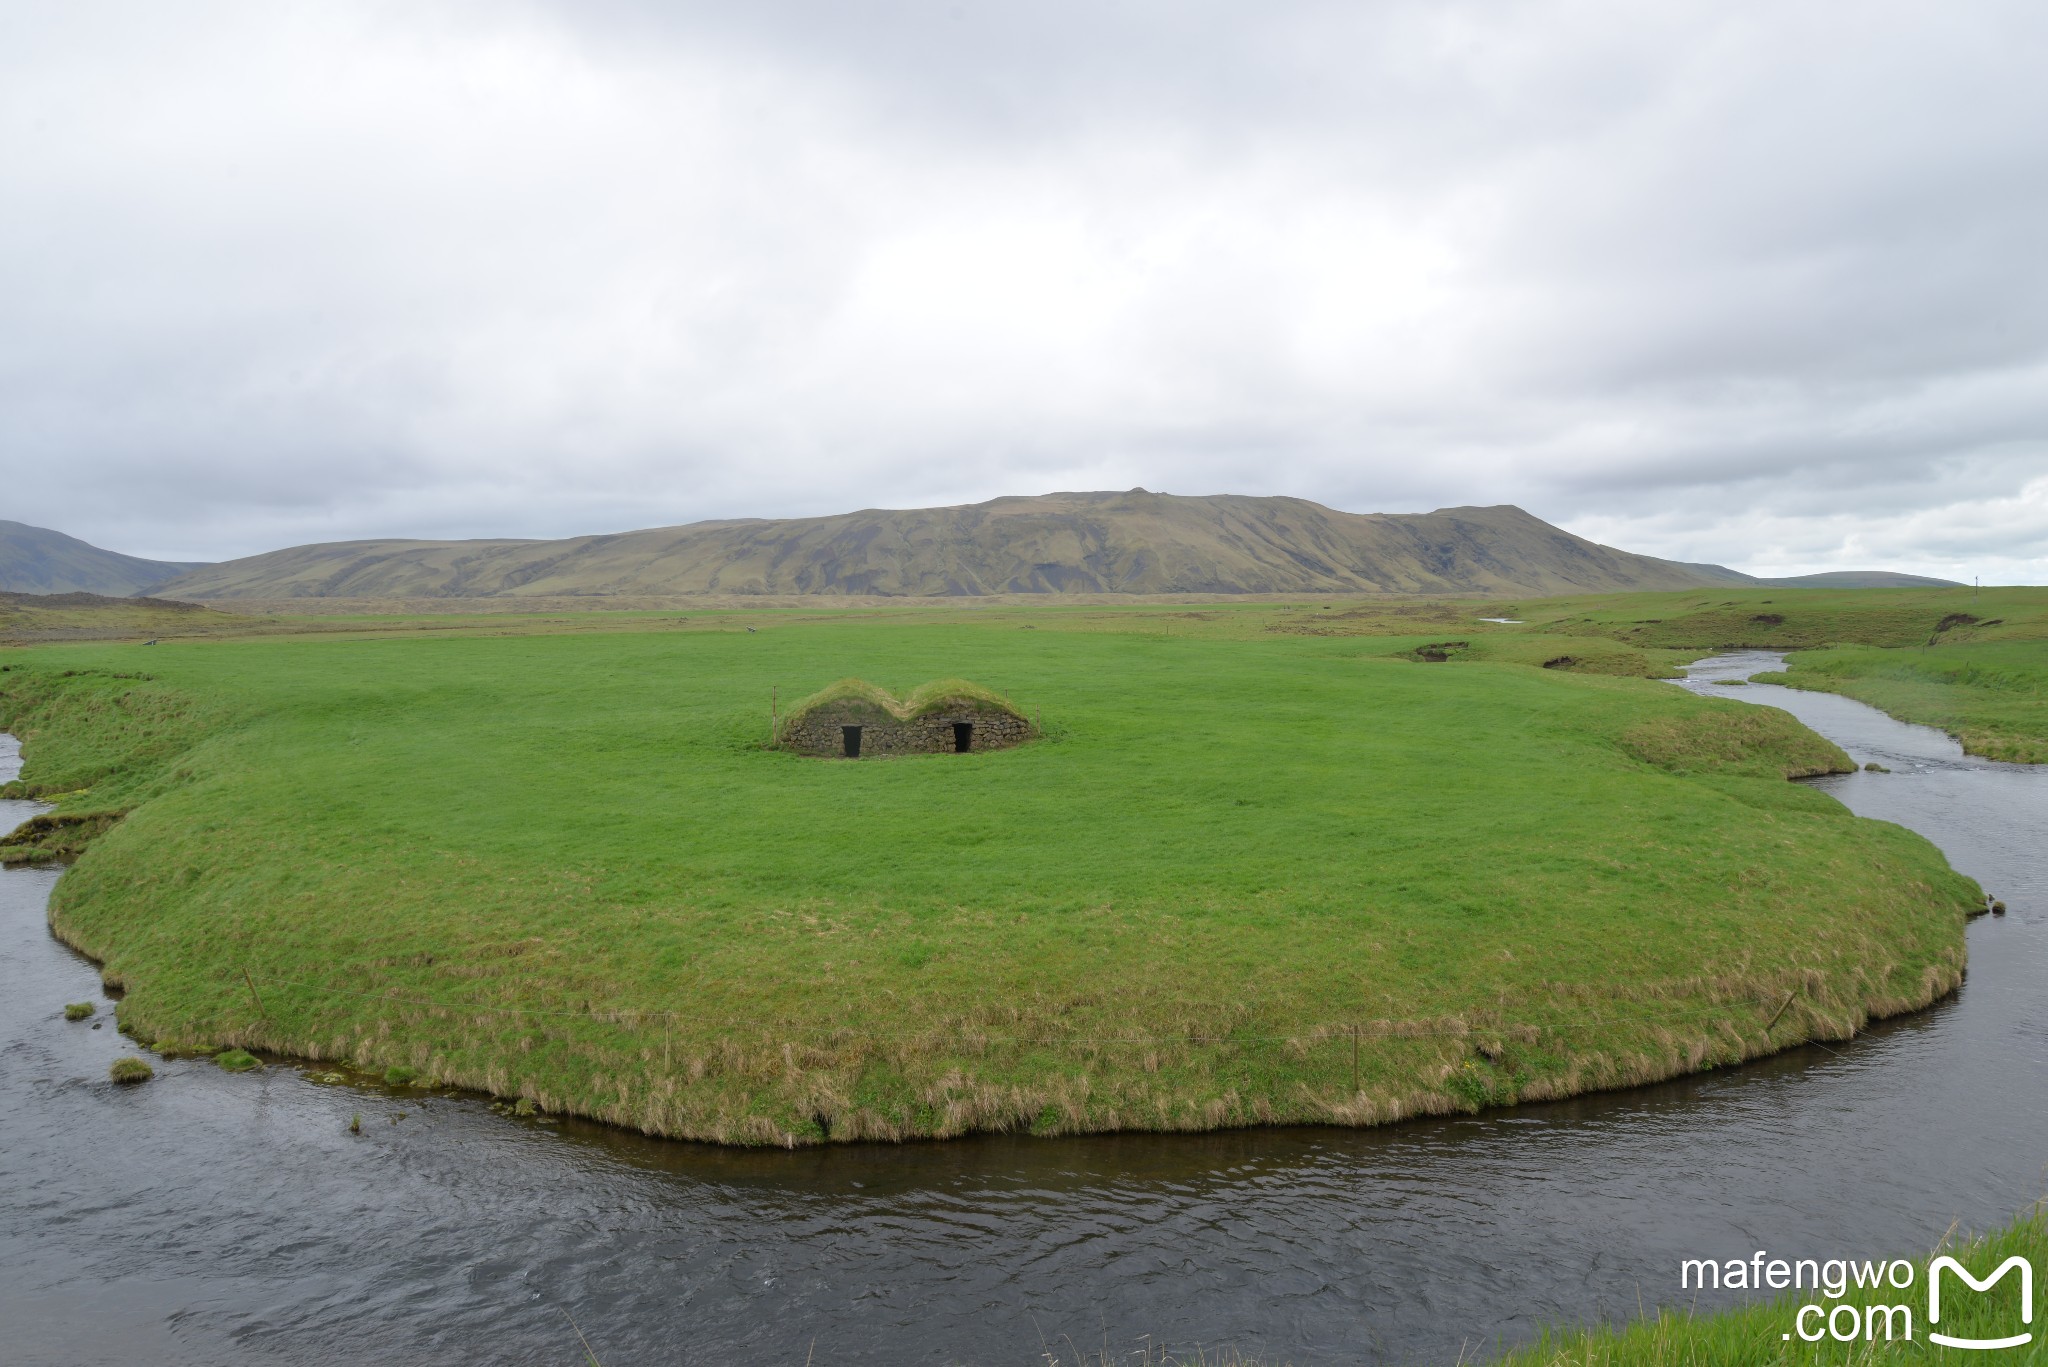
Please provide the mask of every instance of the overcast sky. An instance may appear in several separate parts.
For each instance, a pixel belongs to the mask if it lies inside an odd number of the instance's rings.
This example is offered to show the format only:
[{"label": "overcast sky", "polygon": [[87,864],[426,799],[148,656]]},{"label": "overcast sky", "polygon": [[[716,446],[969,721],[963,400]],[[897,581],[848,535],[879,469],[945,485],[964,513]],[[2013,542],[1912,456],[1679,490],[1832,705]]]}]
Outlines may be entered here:
[{"label": "overcast sky", "polygon": [[372,536],[554,536],[737,516],[790,516],[1098,487],[1297,495],[1358,512],[1509,502],[1611,545],[1773,574],[1856,566],[2048,583],[2048,7],[2035,0],[1471,3],[820,0],[138,4],[0,2],[0,514],[155,558],[215,559],[309,541]]}]

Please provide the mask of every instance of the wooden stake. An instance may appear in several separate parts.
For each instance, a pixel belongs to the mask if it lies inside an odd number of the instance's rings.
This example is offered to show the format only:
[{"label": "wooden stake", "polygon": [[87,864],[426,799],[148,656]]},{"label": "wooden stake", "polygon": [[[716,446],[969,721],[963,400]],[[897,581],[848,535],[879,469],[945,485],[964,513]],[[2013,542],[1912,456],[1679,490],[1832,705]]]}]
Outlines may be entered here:
[{"label": "wooden stake", "polygon": [[249,990],[260,1015],[267,1015],[253,982],[248,970],[245,966],[242,971]]},{"label": "wooden stake", "polygon": [[1797,989],[1793,990],[1770,1019],[1765,1028],[1766,1036],[1775,1025],[1792,1003],[1797,994]]},{"label": "wooden stake", "polygon": [[1352,1065],[1354,1097],[1361,1092],[1360,1079],[1360,1028],[1355,1022],[1352,1030],[1353,1040]]}]

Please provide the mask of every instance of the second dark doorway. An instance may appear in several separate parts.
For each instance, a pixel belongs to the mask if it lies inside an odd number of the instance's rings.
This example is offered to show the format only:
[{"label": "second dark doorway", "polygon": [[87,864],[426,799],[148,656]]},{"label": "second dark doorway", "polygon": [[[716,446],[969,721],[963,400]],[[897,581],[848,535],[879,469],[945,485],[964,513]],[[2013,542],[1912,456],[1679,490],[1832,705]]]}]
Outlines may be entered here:
[{"label": "second dark doorway", "polygon": [[953,728],[955,753],[970,753],[973,727],[973,722],[955,722]]},{"label": "second dark doorway", "polygon": [[842,727],[844,754],[846,758],[858,758],[861,750],[862,727],[858,725],[847,725]]}]

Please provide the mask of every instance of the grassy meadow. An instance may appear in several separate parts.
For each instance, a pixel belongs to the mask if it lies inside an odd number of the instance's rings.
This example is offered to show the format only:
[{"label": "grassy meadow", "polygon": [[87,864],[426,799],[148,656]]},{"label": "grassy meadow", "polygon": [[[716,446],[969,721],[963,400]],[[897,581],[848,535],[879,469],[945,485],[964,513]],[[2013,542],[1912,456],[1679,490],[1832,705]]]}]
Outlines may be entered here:
[{"label": "grassy meadow", "polygon": [[[449,625],[367,620],[321,634],[38,646],[0,652],[0,721],[25,741],[25,791],[58,803],[48,825],[0,852],[17,859],[78,856],[53,899],[52,925],[122,988],[121,1025],[166,1049],[254,1048],[479,1089],[660,1134],[747,1143],[1316,1122],[1358,1124],[1612,1087],[1730,1063],[1926,1004],[1960,981],[1963,923],[1980,896],[1928,843],[1785,780],[1847,766],[1846,756],[1779,712],[1693,696],[1642,678],[1541,668],[1533,630],[1474,627],[1471,606],[1313,603],[1192,609],[1020,606],[933,610],[648,614]],[[1044,738],[1008,751],[856,762],[810,760],[767,748],[771,689],[786,702],[849,674],[903,694],[956,675],[999,689],[1043,726]],[[1642,653],[1588,637],[1572,649]]]}]

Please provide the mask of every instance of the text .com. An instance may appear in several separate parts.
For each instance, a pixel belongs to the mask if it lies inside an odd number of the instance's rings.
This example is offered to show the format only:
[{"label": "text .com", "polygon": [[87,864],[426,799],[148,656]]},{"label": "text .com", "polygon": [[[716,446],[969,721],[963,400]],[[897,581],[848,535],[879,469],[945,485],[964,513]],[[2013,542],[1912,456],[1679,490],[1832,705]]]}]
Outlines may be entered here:
[{"label": "text .com", "polygon": [[[1783,1338],[1816,1343],[1915,1339],[1917,1325],[1924,1323],[1927,1341],[1950,1348],[1987,1350],[2020,1347],[2033,1341],[2034,1280],[2032,1264],[2023,1256],[2012,1255],[1981,1277],[1952,1256],[1937,1257],[1929,1264],[1923,1293],[1914,1292],[1919,1269],[1907,1260],[1779,1259],[1759,1250],[1748,1259],[1682,1259],[1682,1290],[1815,1291],[1826,1299],[1799,1306]],[[1963,1335],[1941,1331],[1945,1296],[1952,1327],[1960,1316],[1964,1296],[1996,1296],[2005,1333]],[[2015,1272],[2016,1299],[2000,1286]]]}]

